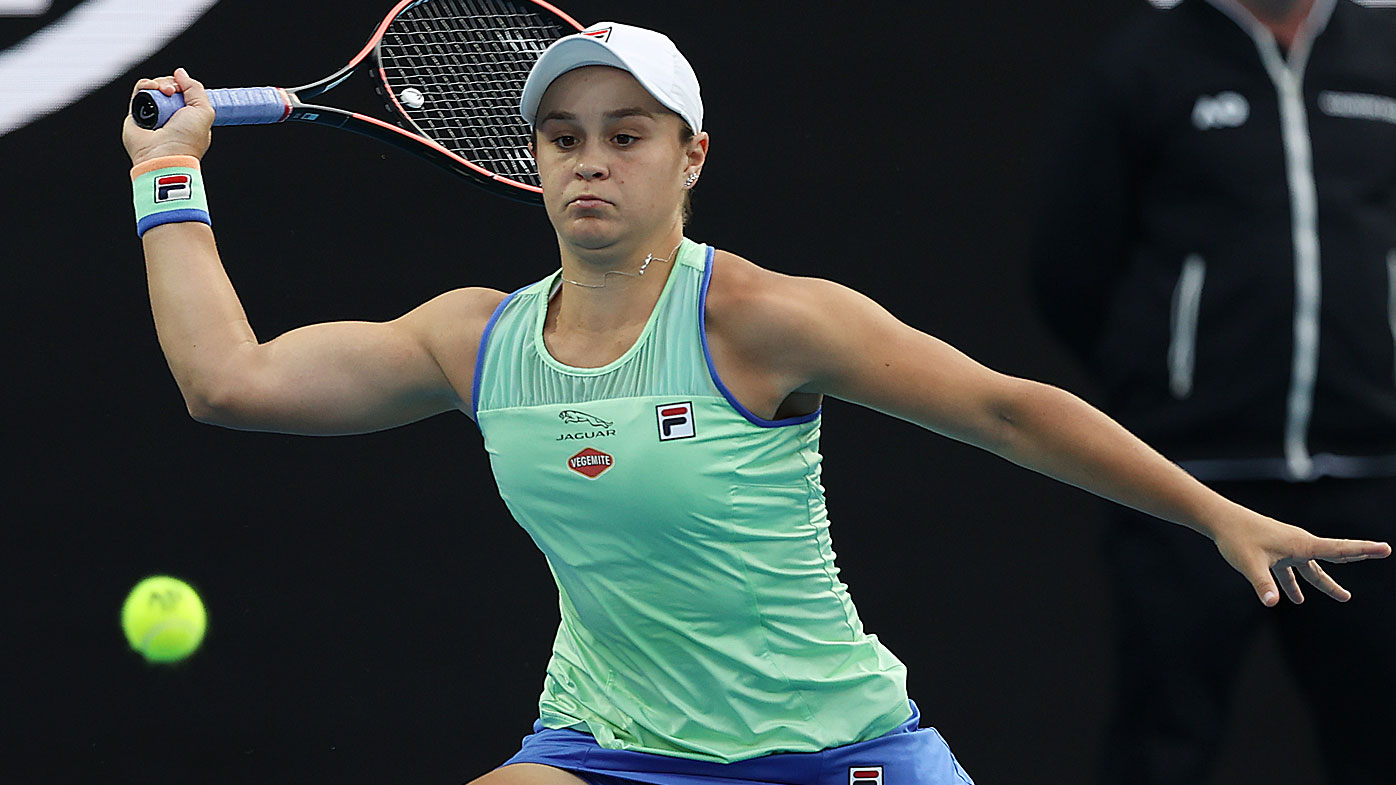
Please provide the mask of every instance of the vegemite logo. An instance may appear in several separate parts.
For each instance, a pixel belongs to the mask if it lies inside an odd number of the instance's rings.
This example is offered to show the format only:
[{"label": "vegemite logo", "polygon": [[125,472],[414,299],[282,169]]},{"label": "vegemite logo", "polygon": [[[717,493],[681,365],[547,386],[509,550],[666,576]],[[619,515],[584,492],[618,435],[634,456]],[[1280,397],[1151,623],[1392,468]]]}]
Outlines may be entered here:
[{"label": "vegemite logo", "polygon": [[858,766],[849,768],[849,785],[883,785],[883,766]]},{"label": "vegemite logo", "polygon": [[607,453],[588,447],[568,459],[567,464],[569,468],[591,479],[595,479],[614,465],[613,457]]},{"label": "vegemite logo", "polygon": [[577,410],[564,410],[559,413],[559,417],[564,423],[589,426],[589,429],[560,434],[556,440],[582,439],[600,438],[617,435],[613,427],[614,423]]},{"label": "vegemite logo", "polygon": [[694,437],[696,433],[691,402],[684,402],[660,405],[656,407],[660,441],[664,441]]},{"label": "vegemite logo", "polygon": [[155,192],[154,202],[159,203],[192,199],[192,177],[187,174],[173,174],[157,177],[154,184]]}]

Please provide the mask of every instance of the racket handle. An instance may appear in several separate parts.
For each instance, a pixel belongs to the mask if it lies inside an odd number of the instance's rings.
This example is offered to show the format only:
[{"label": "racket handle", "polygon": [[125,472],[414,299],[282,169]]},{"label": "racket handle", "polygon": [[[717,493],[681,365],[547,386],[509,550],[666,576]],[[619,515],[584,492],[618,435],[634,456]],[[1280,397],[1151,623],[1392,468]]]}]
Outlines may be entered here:
[{"label": "racket handle", "polygon": [[[292,107],[284,91],[274,87],[252,87],[245,88],[211,89],[206,91],[215,113],[214,125],[271,124],[281,122],[290,114]],[[185,105],[182,92],[167,96],[159,90],[142,90],[132,99],[131,114],[137,126],[150,130],[162,127],[176,111]]]}]

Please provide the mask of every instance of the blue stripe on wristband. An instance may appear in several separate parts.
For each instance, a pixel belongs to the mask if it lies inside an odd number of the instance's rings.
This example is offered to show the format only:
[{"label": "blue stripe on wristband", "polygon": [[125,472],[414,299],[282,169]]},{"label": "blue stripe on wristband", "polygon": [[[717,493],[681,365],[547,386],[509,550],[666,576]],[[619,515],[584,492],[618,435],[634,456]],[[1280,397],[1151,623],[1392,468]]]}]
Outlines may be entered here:
[{"label": "blue stripe on wristband", "polygon": [[201,222],[211,226],[211,219],[209,213],[204,209],[186,208],[155,213],[139,219],[136,228],[138,237],[143,235],[148,230],[156,226],[168,223],[183,222]]}]

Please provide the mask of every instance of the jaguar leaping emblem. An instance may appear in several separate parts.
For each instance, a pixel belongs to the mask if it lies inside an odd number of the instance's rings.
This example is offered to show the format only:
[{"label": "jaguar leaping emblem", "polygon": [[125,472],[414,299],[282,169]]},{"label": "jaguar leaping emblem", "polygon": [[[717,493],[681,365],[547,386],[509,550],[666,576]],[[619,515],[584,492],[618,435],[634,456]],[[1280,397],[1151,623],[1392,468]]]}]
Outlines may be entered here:
[{"label": "jaguar leaping emblem", "polygon": [[614,423],[577,410],[564,410],[559,413],[559,418],[564,422],[578,424],[587,424],[597,428],[611,428]]}]

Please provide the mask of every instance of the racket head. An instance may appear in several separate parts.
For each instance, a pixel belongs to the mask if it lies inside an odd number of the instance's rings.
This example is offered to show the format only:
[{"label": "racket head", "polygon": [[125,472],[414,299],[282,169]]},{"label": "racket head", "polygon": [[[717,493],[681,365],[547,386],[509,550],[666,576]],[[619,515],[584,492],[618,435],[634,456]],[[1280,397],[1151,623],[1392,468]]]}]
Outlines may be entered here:
[{"label": "racket head", "polygon": [[580,23],[543,0],[405,0],[388,17],[379,32],[372,54],[376,87],[401,125],[469,164],[456,167],[478,184],[505,196],[534,203],[541,202],[541,183],[529,147],[532,130],[519,114],[518,105],[528,73],[551,42],[582,29]]}]

